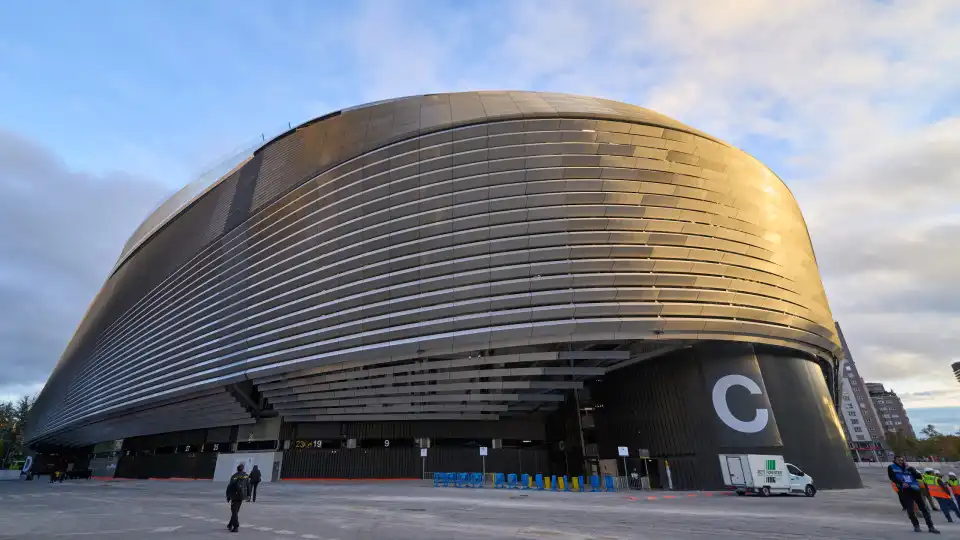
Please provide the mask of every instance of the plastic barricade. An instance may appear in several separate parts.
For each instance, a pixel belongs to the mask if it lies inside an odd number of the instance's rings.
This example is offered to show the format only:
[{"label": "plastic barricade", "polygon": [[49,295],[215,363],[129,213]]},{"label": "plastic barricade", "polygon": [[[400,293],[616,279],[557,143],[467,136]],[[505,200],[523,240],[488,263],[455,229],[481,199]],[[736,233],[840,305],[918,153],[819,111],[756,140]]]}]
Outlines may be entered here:
[{"label": "plastic barricade", "polygon": [[438,487],[443,483],[444,477],[443,473],[434,472],[433,475],[433,483],[434,487]]},{"label": "plastic barricade", "polygon": [[597,492],[601,491],[600,488],[600,478],[596,475],[591,475],[590,480],[591,492]]},{"label": "plastic barricade", "polygon": [[539,490],[544,490],[544,479],[542,474],[536,474],[535,479],[536,489]]},{"label": "plastic barricade", "polygon": [[557,476],[553,474],[550,478],[550,489],[556,492],[558,488],[557,483]]},{"label": "plastic barricade", "polygon": [[529,474],[524,473],[521,475],[521,479],[519,487],[521,490],[525,489],[529,489],[531,486],[531,478]]},{"label": "plastic barricade", "polygon": [[481,488],[485,484],[484,477],[483,473],[471,473],[470,478],[470,486],[474,488]]},{"label": "plastic barricade", "polygon": [[558,489],[562,491],[570,491],[569,481],[566,475],[558,478]]},{"label": "plastic barricade", "polygon": [[615,477],[611,476],[604,476],[605,483],[605,487],[606,491],[610,492],[617,491],[615,484]]},{"label": "plastic barricade", "polygon": [[572,477],[572,487],[573,491],[577,491],[577,492],[581,491],[582,482],[580,478],[576,477]]},{"label": "plastic barricade", "polygon": [[456,484],[456,473],[445,473],[444,483],[444,487],[448,487],[452,486]]},{"label": "plastic barricade", "polygon": [[469,473],[457,473],[456,478],[456,487],[460,488],[467,486],[469,479]]},{"label": "plastic barricade", "polygon": [[585,476],[580,476],[578,477],[577,477],[579,484],[578,486],[575,486],[575,489],[582,492],[586,490]]},{"label": "plastic barricade", "polygon": [[507,489],[517,489],[519,488],[517,475],[515,473],[511,473],[507,475]]},{"label": "plastic barricade", "polygon": [[505,476],[503,473],[495,473],[494,478],[494,488],[507,488]]}]

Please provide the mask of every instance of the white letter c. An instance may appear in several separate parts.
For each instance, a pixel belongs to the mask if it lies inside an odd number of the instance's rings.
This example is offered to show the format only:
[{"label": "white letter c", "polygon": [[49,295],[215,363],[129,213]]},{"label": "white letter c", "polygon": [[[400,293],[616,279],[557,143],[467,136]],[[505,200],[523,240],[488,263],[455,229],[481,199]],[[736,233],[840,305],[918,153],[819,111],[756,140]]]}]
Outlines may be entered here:
[{"label": "white letter c", "polygon": [[769,419],[769,411],[765,408],[758,408],[754,419],[750,421],[742,421],[732,414],[727,401],[727,391],[734,386],[741,386],[747,389],[753,395],[763,394],[758,384],[750,378],[743,375],[732,374],[720,378],[716,383],[712,392],[713,405],[720,419],[731,428],[742,433],[758,433],[766,427]]}]

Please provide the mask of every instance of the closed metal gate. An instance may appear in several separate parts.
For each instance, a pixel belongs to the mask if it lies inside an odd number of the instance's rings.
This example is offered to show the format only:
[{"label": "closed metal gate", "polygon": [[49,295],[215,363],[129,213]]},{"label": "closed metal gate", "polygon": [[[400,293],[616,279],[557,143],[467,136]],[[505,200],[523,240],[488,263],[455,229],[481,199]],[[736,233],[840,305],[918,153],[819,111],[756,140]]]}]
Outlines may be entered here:
[{"label": "closed metal gate", "polygon": [[175,454],[159,454],[123,456],[118,463],[115,476],[121,478],[147,479],[152,478],[178,478],[213,479],[217,457],[217,453],[177,453]]},{"label": "closed metal gate", "polygon": [[281,478],[287,479],[306,478],[421,478],[421,465],[418,448],[358,448],[356,449],[334,449],[288,450],[284,452]]}]

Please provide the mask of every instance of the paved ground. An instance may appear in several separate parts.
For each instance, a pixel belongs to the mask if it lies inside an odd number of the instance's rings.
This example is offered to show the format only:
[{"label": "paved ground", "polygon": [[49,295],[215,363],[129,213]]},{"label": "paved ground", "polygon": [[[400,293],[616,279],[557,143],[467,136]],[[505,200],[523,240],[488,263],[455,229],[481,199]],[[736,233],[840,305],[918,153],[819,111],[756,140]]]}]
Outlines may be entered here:
[{"label": "paved ground", "polygon": [[[68,481],[63,483],[0,481],[0,538],[33,539],[128,539],[149,540],[214,538],[362,540],[387,539],[438,539],[487,540],[504,538],[569,540],[698,539],[766,539],[833,538],[873,540],[916,537],[883,478],[883,470],[865,472],[868,489],[821,492],[816,498],[792,497],[755,498],[702,493],[565,493],[434,488],[411,483],[300,484],[296,483],[262,484],[261,502],[242,506],[240,534],[232,535],[224,528],[230,512],[223,498],[223,486],[205,482],[118,481]],[[939,538],[960,538],[960,524],[947,524],[940,513],[933,519],[944,534]]]}]

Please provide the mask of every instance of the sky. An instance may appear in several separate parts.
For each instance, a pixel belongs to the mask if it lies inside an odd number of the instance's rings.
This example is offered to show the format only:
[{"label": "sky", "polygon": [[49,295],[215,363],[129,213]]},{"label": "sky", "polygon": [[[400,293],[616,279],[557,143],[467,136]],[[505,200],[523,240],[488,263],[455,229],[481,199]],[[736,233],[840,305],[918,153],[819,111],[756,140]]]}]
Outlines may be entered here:
[{"label": "sky", "polygon": [[808,223],[828,297],[862,374],[900,393],[918,430],[929,422],[948,432],[960,431],[960,387],[949,366],[960,359],[960,68],[960,2],[949,0],[829,0],[517,1],[327,2],[305,1],[61,1],[0,2],[0,400],[39,390],[132,231],[166,197],[264,136],[339,108],[396,96],[449,91],[506,89],[568,92],[614,99],[654,109],[736,145],[772,167],[794,192]]}]

